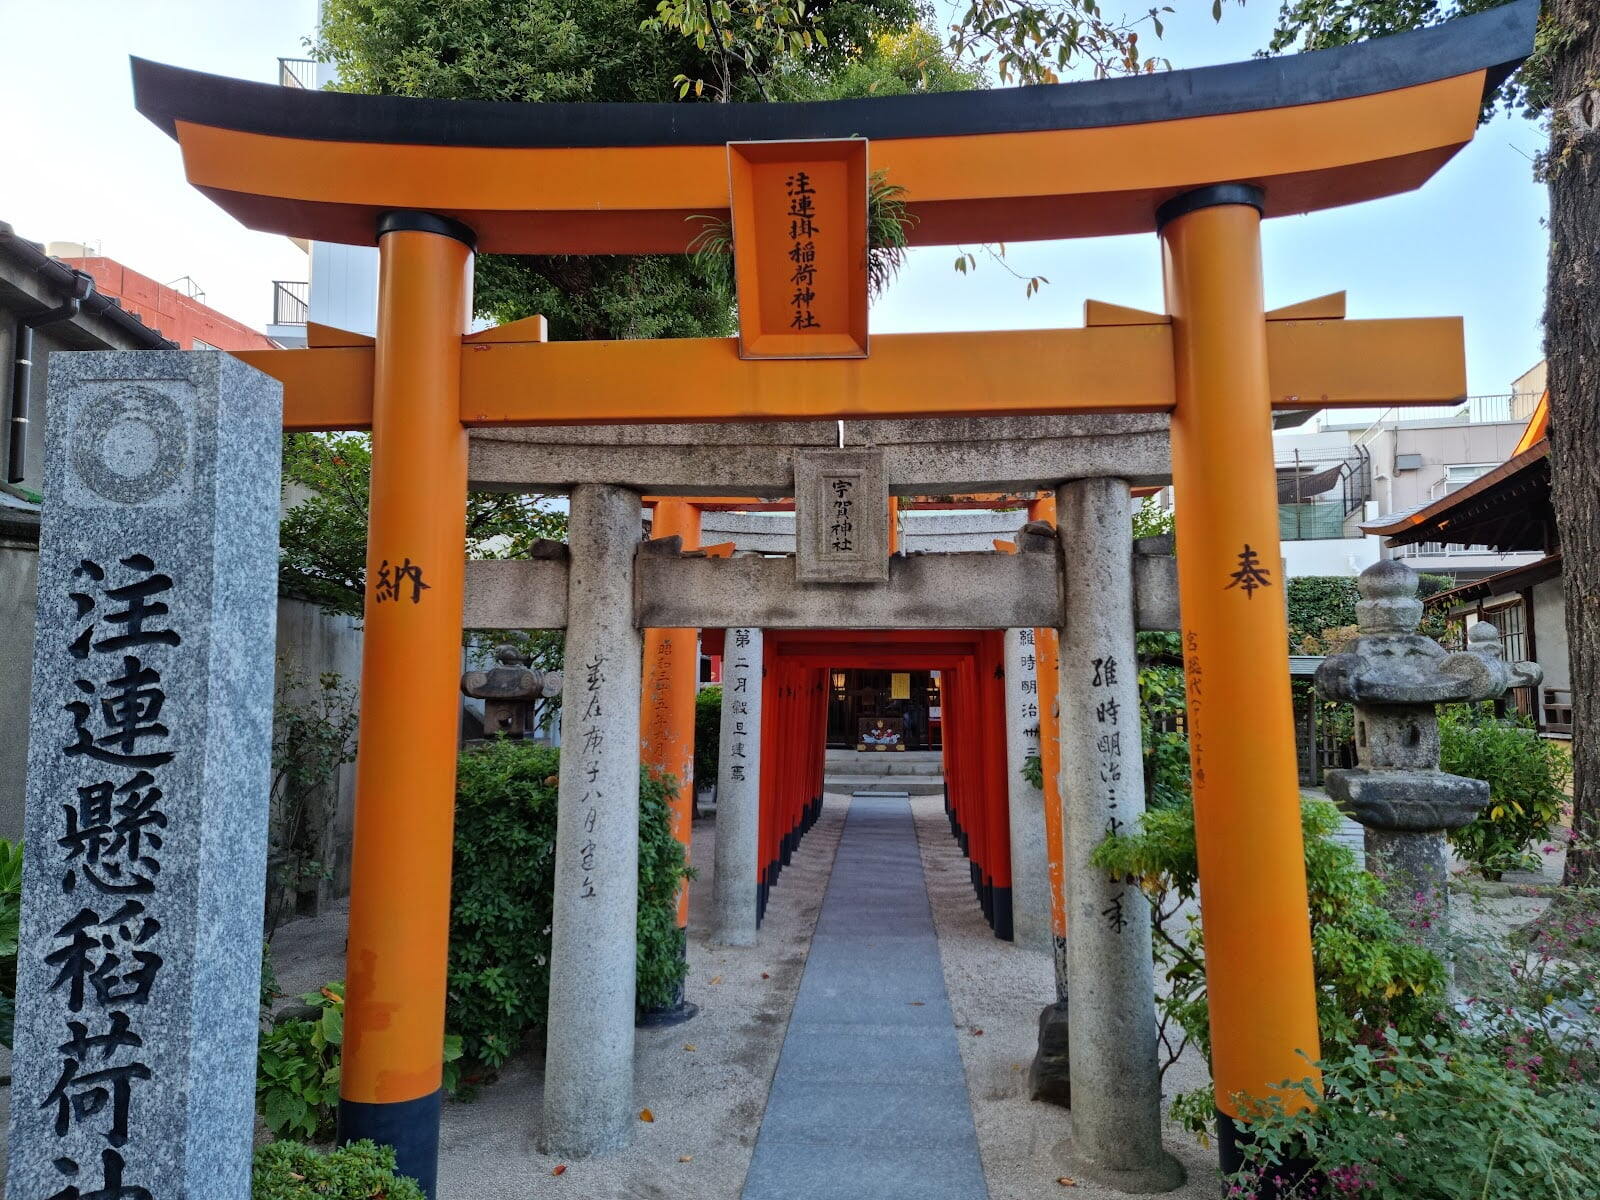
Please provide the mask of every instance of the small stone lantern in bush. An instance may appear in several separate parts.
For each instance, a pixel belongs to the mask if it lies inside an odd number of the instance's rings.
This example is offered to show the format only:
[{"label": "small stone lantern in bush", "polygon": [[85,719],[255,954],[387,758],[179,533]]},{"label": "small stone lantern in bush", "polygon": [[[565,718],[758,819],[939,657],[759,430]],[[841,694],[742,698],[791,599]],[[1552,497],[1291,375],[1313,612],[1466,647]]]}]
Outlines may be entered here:
[{"label": "small stone lantern in bush", "polygon": [[1387,904],[1405,924],[1419,926],[1419,941],[1442,950],[1449,928],[1446,832],[1469,823],[1489,802],[1488,783],[1442,772],[1436,705],[1497,699],[1510,688],[1537,685],[1543,674],[1535,663],[1506,664],[1494,626],[1480,621],[1469,626],[1465,652],[1447,652],[1436,641],[1417,632],[1422,612],[1416,572],[1401,562],[1385,559],[1365,569],[1357,580],[1359,636],[1325,659],[1316,672],[1316,687],[1323,698],[1354,703],[1357,767],[1326,772],[1325,785],[1332,798],[1364,826],[1368,870],[1389,884]]}]

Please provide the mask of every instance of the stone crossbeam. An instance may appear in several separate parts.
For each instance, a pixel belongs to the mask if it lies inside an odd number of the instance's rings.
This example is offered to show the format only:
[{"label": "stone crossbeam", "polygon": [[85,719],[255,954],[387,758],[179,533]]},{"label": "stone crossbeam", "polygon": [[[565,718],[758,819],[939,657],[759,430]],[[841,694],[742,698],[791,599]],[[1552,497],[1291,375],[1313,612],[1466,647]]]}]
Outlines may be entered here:
[{"label": "stone crossbeam", "polygon": [[[634,622],[638,628],[893,629],[970,629],[1059,627],[1061,619],[1061,564],[1056,553],[956,553],[903,556],[891,559],[889,583],[871,586],[797,583],[793,557],[706,558],[642,553],[638,556]],[[567,563],[559,558],[468,562],[464,626],[473,629],[563,629],[567,620]],[[1168,554],[1143,552],[1134,555],[1134,599],[1139,630],[1177,630],[1176,561]]]},{"label": "stone crossbeam", "polygon": [[[472,432],[469,471],[474,490],[560,493],[579,483],[616,481],[648,495],[792,497],[795,490],[794,459],[798,451],[839,446],[840,432],[836,421],[762,423],[568,426],[533,429],[480,429]],[[881,449],[893,494],[914,496],[1052,489],[1065,478],[1120,477],[1138,485],[1163,485],[1170,481],[1169,419],[1165,413],[1078,413],[1046,416],[844,422],[844,445]]]}]

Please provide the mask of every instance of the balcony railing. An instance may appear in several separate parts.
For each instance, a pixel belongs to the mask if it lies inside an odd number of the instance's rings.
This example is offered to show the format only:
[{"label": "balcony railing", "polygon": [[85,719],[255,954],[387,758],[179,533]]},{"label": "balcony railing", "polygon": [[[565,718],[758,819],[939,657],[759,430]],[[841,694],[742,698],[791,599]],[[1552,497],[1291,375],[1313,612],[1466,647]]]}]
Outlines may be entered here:
[{"label": "balcony railing", "polygon": [[1447,544],[1436,542],[1417,542],[1394,547],[1393,558],[1492,557],[1504,559],[1519,559],[1538,553],[1533,551],[1500,551],[1483,544],[1469,545]]},{"label": "balcony railing", "polygon": [[305,281],[273,281],[273,325],[305,325],[308,318],[309,296],[309,283]]},{"label": "balcony railing", "polygon": [[1363,445],[1340,449],[1306,452],[1296,450],[1276,455],[1280,537],[1285,540],[1320,540],[1346,538],[1346,522],[1371,496],[1371,457]]},{"label": "balcony railing", "polygon": [[316,60],[310,59],[279,57],[279,86],[316,90]]}]

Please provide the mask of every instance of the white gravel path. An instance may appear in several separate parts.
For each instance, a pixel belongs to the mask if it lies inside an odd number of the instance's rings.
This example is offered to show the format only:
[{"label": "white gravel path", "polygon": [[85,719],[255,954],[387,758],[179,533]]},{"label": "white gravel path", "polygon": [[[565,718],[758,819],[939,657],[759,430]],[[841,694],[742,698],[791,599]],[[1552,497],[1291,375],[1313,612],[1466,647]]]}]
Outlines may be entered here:
[{"label": "white gravel path", "polygon": [[[832,797],[773,891],[757,948],[711,948],[703,935],[711,920],[710,868],[714,846],[714,821],[696,822],[691,855],[702,874],[691,886],[688,997],[701,1007],[695,1019],[675,1027],[637,1031],[635,1101],[655,1119],[640,1122],[631,1148],[604,1160],[566,1161],[539,1154],[534,1144],[541,1106],[542,1048],[532,1046],[509,1062],[494,1083],[479,1090],[475,1100],[445,1104],[440,1157],[439,1200],[514,1200],[566,1196],[579,1200],[734,1200],[742,1187],[843,824],[847,798]],[[282,989],[293,994],[342,975],[345,913],[342,906],[312,921],[296,922],[278,934],[275,953]]]},{"label": "white gravel path", "polygon": [[[1044,1200],[1056,1196],[1078,1200],[1112,1200],[1123,1194],[1085,1183],[1062,1186],[1057,1180],[1070,1177],[1057,1150],[1070,1131],[1068,1111],[1028,1099],[1027,1071],[1036,1046],[1039,1011],[1054,995],[1053,967],[1049,955],[994,938],[972,892],[968,863],[953,839],[940,797],[915,797],[912,802],[948,992],[957,1029],[991,1200]],[[1164,1141],[1189,1172],[1188,1183],[1166,1195],[1183,1200],[1216,1200],[1221,1186],[1214,1151],[1199,1147],[1192,1137],[1169,1123]],[[1202,1085],[1207,1077],[1203,1059],[1190,1051],[1164,1078],[1168,1095]]]},{"label": "white gravel path", "polygon": [[[578,1200],[736,1200],[743,1185],[849,803],[847,796],[830,795],[821,818],[802,844],[774,891],[756,949],[712,948],[701,932],[709,926],[714,821],[696,823],[692,852],[703,873],[691,888],[690,974],[686,992],[702,1011],[684,1026],[638,1032],[636,1102],[656,1119],[640,1123],[632,1147],[609,1159],[565,1162],[539,1154],[534,1146],[541,1100],[541,1048],[529,1047],[470,1103],[446,1103],[441,1151],[440,1200],[534,1200],[565,1195]],[[1055,1196],[1110,1200],[1118,1194],[1090,1186],[1063,1187],[1056,1152],[1071,1119],[1064,1110],[1028,1101],[1025,1082],[1041,1007],[1054,991],[1049,957],[993,938],[972,895],[967,863],[950,835],[940,797],[914,797],[911,804],[991,1200],[1037,1200]],[[342,974],[345,913],[341,905],[313,921],[294,922],[279,934],[275,952],[284,991],[303,991]],[[1167,1144],[1189,1170],[1190,1180],[1174,1197],[1213,1200],[1219,1191],[1214,1155],[1173,1127]],[[1197,1057],[1169,1072],[1168,1089],[1195,1086],[1205,1075]],[[939,1200],[938,1179],[929,1178],[927,1196]]]}]

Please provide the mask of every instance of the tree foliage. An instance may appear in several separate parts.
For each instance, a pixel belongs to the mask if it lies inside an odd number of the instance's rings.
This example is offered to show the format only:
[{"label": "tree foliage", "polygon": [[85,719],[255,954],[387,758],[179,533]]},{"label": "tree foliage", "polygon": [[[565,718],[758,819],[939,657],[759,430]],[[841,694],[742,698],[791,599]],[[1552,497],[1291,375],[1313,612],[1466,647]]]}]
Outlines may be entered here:
[{"label": "tree foliage", "polygon": [[[1274,53],[1338,46],[1431,25],[1462,16],[1503,6],[1511,0],[1363,0],[1360,4],[1344,0],[1283,0],[1275,30],[1267,48]],[[1539,30],[1534,54],[1487,99],[1485,115],[1491,114],[1496,104],[1537,117],[1550,107],[1552,56],[1559,53],[1566,39],[1553,22],[1543,21]]]},{"label": "tree foliage", "polygon": [[[354,92],[497,101],[667,102],[683,93],[727,100],[834,98],[973,86],[975,76],[957,71],[919,23],[922,14],[914,0],[795,0],[795,19],[785,22],[765,0],[730,5],[724,0],[686,0],[676,8],[624,0],[588,0],[576,5],[519,0],[327,0],[316,51],[338,68],[341,88]],[[482,256],[477,261],[475,303],[478,314],[501,323],[542,313],[555,340],[722,336],[733,333],[733,298],[725,270],[689,255],[609,256]],[[712,18],[732,42],[704,32]],[[685,224],[685,249],[696,229]]]},{"label": "tree foliage", "polygon": [[[315,603],[329,612],[361,616],[365,591],[366,541],[371,459],[370,435],[362,433],[290,434],[284,440],[283,488],[288,508],[280,527],[280,586],[282,593]],[[468,499],[466,551],[475,558],[524,557],[533,541],[541,538],[564,540],[566,514],[549,509],[539,497],[512,493],[473,493]]]}]

